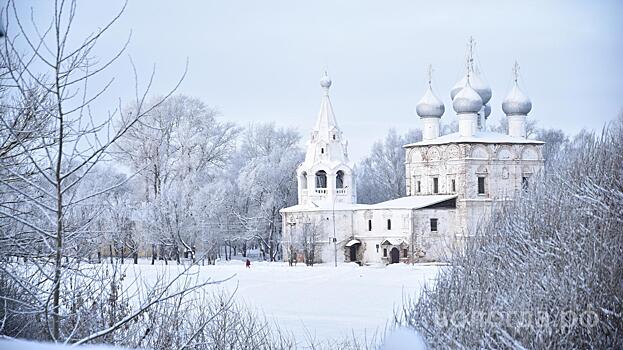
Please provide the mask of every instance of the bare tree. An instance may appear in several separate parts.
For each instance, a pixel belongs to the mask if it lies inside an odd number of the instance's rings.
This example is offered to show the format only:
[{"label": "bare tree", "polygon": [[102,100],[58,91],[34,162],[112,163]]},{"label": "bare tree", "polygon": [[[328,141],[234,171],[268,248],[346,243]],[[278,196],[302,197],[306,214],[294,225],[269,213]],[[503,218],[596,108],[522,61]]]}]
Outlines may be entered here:
[{"label": "bare tree", "polygon": [[[145,92],[139,95],[130,116],[119,110],[105,115],[90,108],[110,87],[114,79],[98,89],[91,89],[90,82],[105,71],[124,52],[127,42],[107,60],[97,60],[94,55],[98,41],[120,17],[125,7],[109,22],[80,42],[70,37],[77,11],[77,1],[56,2],[50,23],[41,27],[32,17],[31,29],[23,20],[28,17],[19,12],[14,1],[9,1],[6,8],[7,18],[7,34],[2,52],[2,64],[9,68],[4,78],[8,81],[3,100],[20,102],[13,112],[19,115],[14,118],[2,118],[4,133],[4,154],[18,154],[24,167],[4,167],[7,175],[0,177],[2,187],[10,189],[15,202],[21,203],[21,208],[3,205],[0,209],[0,214],[21,229],[3,237],[3,248],[28,252],[31,272],[26,274],[16,265],[1,266],[2,272],[26,293],[30,299],[22,304],[30,313],[40,315],[43,319],[44,331],[50,339],[57,341],[72,338],[72,331],[64,326],[73,313],[72,309],[65,307],[82,287],[67,281],[80,268],[79,243],[94,235],[92,223],[99,211],[89,206],[90,200],[107,192],[123,183],[118,183],[107,188],[99,187],[85,192],[85,180],[97,165],[106,159],[110,147],[135,125],[139,120],[161,104],[166,97],[148,106],[144,103],[153,75]],[[23,136],[34,125],[33,131],[41,129],[35,144]],[[116,116],[124,121],[115,128],[112,122]]]}]

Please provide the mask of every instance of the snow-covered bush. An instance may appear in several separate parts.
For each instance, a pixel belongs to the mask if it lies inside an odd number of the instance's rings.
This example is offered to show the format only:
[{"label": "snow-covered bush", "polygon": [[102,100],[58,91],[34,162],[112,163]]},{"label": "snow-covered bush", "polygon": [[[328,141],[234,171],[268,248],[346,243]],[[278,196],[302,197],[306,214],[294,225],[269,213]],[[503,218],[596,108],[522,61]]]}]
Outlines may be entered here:
[{"label": "snow-covered bush", "polygon": [[515,200],[500,206],[466,244],[461,254],[455,254],[449,267],[441,273],[436,284],[423,292],[418,300],[412,301],[397,318],[398,322],[419,330],[432,348],[493,348],[497,349],[596,348],[623,348],[623,116],[604,129],[601,135],[583,133],[569,144],[562,155],[557,168],[551,169]]}]

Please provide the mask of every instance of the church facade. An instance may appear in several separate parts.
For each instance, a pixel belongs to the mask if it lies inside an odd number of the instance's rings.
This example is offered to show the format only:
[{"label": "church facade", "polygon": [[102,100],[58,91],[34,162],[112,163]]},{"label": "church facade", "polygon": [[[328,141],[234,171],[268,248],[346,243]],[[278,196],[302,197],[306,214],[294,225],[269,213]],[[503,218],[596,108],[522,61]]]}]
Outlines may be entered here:
[{"label": "church facade", "polygon": [[458,119],[459,129],[456,133],[440,136],[440,120],[445,111],[443,103],[433,92],[429,74],[428,88],[415,109],[423,124],[423,141],[405,145],[406,159],[406,197],[374,204],[357,204],[354,167],[348,158],[347,143],[335,117],[329,95],[331,81],[325,72],[320,82],[323,91],[320,110],[308,144],[304,162],[297,168],[298,190],[298,204],[281,210],[283,226],[283,251],[285,260],[329,263],[354,262],[361,264],[370,264],[444,260],[454,249],[459,248],[466,237],[474,232],[496,202],[508,200],[529,183],[530,177],[543,169],[542,142],[526,138],[526,118],[532,107],[531,101],[519,88],[517,80],[517,67],[512,89],[501,105],[508,119],[509,129],[507,134],[486,131],[486,122],[491,112],[491,90],[473,68],[473,60],[468,59],[467,75],[451,89],[452,105]]}]

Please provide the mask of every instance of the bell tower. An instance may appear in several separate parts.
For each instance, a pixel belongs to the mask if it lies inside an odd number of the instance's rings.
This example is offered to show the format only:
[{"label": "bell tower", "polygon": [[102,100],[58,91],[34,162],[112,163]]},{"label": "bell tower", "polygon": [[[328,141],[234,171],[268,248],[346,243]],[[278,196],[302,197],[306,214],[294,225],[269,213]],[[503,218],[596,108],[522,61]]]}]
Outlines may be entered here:
[{"label": "bell tower", "polygon": [[297,169],[299,204],[310,204],[319,206],[336,203],[356,203],[355,178],[353,167],[348,158],[347,142],[343,137],[342,131],[338,127],[329,96],[329,92],[332,82],[328,75],[326,70],[320,80],[320,85],[323,91],[320,108],[316,122],[307,145],[305,160]]}]

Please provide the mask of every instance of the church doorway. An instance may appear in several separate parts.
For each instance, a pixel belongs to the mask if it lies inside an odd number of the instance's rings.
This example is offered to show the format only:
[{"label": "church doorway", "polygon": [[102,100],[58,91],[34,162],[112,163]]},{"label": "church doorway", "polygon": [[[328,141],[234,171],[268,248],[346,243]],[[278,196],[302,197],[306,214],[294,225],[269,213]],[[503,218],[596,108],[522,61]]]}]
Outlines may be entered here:
[{"label": "church doorway", "polygon": [[390,254],[390,263],[392,264],[401,262],[400,261],[400,252],[398,248],[395,247],[391,249]]},{"label": "church doorway", "polygon": [[356,262],[357,260],[357,245],[353,245],[349,247],[350,249],[349,255],[351,263],[352,262]]}]

